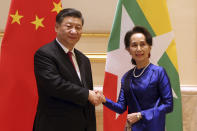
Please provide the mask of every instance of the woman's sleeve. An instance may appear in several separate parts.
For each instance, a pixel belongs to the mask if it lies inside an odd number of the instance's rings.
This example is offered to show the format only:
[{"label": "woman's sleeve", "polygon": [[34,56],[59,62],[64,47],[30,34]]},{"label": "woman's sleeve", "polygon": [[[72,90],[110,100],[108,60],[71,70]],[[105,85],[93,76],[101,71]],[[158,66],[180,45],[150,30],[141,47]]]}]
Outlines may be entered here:
[{"label": "woman's sleeve", "polygon": [[103,103],[103,105],[104,105],[111,110],[117,113],[122,114],[125,110],[126,112],[127,106],[127,104],[125,95],[124,90],[125,92],[124,87],[124,80],[122,77],[121,83],[121,87],[118,100],[119,101],[115,102],[113,101],[108,98],[106,98],[106,103]]},{"label": "woman's sleeve", "polygon": [[173,98],[171,86],[170,81],[166,72],[164,68],[161,68],[161,69],[158,76],[159,76],[158,81],[158,85],[159,93],[160,97],[155,105],[156,105],[155,107],[145,110],[141,111],[142,117],[147,120],[153,119],[152,118],[155,112],[159,113],[160,114],[165,114],[173,111]]},{"label": "woman's sleeve", "polygon": [[167,74],[164,68],[163,67],[159,78],[159,91],[161,98],[161,100],[162,104],[157,108],[161,111],[165,113],[168,113],[173,111],[173,97],[172,93],[171,84]]}]

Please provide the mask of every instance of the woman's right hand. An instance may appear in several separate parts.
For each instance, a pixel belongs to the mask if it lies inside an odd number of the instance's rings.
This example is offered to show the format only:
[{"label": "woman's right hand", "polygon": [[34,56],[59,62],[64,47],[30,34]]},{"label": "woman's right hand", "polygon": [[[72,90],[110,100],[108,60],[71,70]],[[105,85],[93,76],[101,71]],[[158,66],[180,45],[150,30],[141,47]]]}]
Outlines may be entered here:
[{"label": "woman's right hand", "polygon": [[106,103],[106,101],[105,97],[101,91],[96,91],[96,93],[100,95],[99,97],[101,102],[104,103]]}]

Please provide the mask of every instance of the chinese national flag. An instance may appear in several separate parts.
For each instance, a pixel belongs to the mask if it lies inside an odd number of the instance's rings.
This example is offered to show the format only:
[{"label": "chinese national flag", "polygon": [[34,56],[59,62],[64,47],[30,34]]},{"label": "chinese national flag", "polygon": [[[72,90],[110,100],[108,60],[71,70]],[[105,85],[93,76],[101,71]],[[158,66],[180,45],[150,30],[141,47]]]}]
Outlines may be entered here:
[{"label": "chinese national flag", "polygon": [[34,54],[37,49],[43,45],[55,39],[56,34],[54,30],[55,24],[55,17],[62,8],[60,0],[12,0],[8,17],[7,24],[1,46],[0,65],[0,131],[32,131],[33,123],[36,110],[37,102],[37,93],[36,82],[34,76],[34,69],[33,65],[34,58]]}]

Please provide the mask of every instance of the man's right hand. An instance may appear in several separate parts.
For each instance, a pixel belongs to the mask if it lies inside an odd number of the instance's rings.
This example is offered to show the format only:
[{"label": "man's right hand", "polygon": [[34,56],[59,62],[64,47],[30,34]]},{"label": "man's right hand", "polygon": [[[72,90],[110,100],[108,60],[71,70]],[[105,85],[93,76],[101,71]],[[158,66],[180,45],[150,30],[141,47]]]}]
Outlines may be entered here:
[{"label": "man's right hand", "polygon": [[100,104],[101,102],[102,104],[102,99],[100,94],[95,92],[96,91],[89,90],[89,94],[88,99],[92,104],[96,106]]}]

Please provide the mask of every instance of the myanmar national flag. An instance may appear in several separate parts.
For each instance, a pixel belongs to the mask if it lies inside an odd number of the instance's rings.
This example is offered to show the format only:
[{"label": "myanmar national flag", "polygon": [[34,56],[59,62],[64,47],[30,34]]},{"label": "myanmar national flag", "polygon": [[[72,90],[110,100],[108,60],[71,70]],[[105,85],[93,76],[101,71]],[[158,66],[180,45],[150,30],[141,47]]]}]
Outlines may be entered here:
[{"label": "myanmar national flag", "polygon": [[[179,77],[177,60],[175,39],[170,22],[168,11],[166,3],[166,0],[119,0],[113,25],[109,41],[105,72],[104,88],[103,90],[105,95],[114,101],[116,101],[118,97],[120,89],[121,78],[128,70],[132,68],[130,54],[125,50],[124,43],[124,37],[127,31],[131,29],[136,25],[143,26],[147,28],[153,37],[153,45],[150,59],[152,63],[158,65],[163,66],[166,70],[171,82],[173,92],[174,102],[174,108],[173,112],[167,115],[166,122],[166,131],[182,131],[182,111],[181,98]],[[123,131],[126,119],[126,112],[122,115],[118,115],[105,107],[104,108],[104,131]]]},{"label": "myanmar national flag", "polygon": [[56,34],[54,29],[55,25],[55,17],[60,10],[62,9],[60,0],[12,0],[11,3],[8,17],[7,24],[1,46],[0,63],[0,131],[32,131],[34,118],[36,110],[37,100],[37,93],[36,82],[34,76],[34,54],[37,49],[43,45],[55,39]]}]

